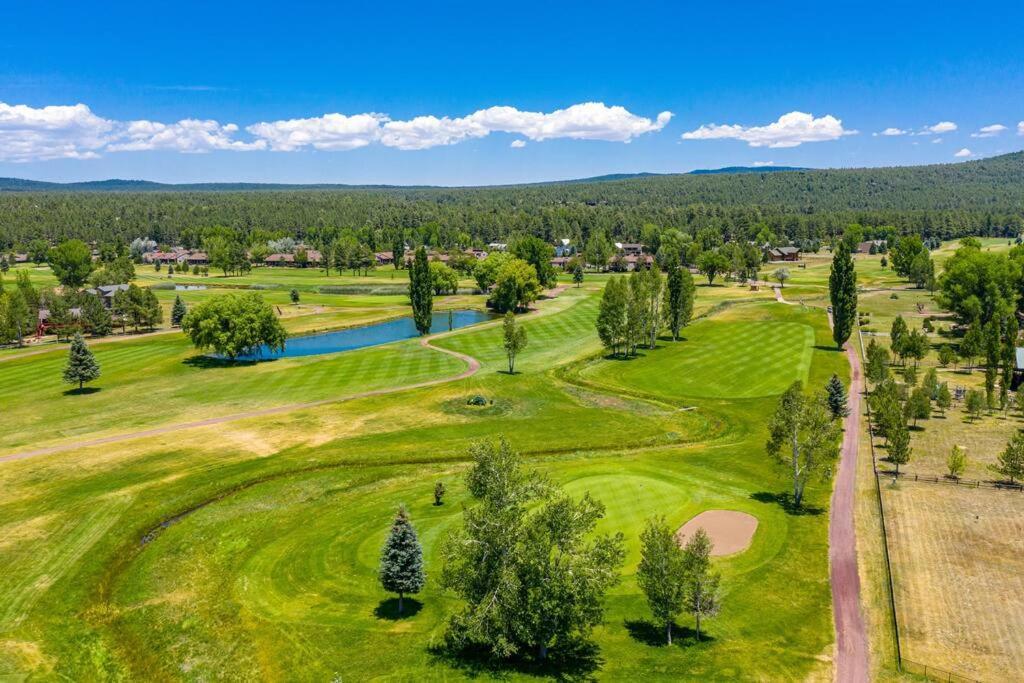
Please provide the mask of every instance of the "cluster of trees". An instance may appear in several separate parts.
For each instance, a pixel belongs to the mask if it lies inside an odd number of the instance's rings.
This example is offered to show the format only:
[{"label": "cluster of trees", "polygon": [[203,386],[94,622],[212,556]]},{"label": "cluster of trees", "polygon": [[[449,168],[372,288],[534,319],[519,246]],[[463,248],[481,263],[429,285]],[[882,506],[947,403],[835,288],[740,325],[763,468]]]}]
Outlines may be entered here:
[{"label": "cluster of trees", "polygon": [[603,344],[615,355],[634,356],[639,346],[654,349],[660,331],[667,327],[671,332],[673,340],[678,340],[680,329],[689,323],[692,314],[695,288],[689,271],[680,266],[675,266],[666,279],[658,268],[635,270],[629,277],[617,276],[610,278],[603,291],[596,323],[597,332]]},{"label": "cluster of trees", "polygon": [[[455,651],[480,648],[496,658],[528,655],[544,661],[552,647],[568,651],[589,638],[593,628],[603,622],[605,593],[618,583],[625,558],[624,535],[596,534],[595,530],[605,508],[588,494],[575,501],[537,472],[524,470],[521,456],[503,439],[496,442],[478,442],[469,447],[473,465],[465,477],[472,504],[464,510],[462,528],[447,535],[442,552],[444,565],[438,583],[462,599],[464,607],[449,618],[445,634],[445,643]],[[640,538],[642,549],[636,576],[653,614],[671,644],[673,620],[684,611],[694,616],[699,640],[702,620],[717,614],[721,605],[720,577],[711,564],[712,541],[702,528],[682,547],[662,517],[649,520]],[[378,575],[383,590],[398,594],[398,613],[402,614],[404,597],[421,591],[427,579],[420,542],[403,506],[395,517],[381,553]],[[434,490],[435,505],[440,505],[445,488],[439,481]]]},{"label": "cluster of trees", "polygon": [[25,336],[29,334],[34,330],[38,316],[39,294],[31,283],[28,273],[24,271],[19,271],[16,276],[15,286],[5,285],[3,278],[0,274],[0,344],[9,344],[15,342],[21,345]]},{"label": "cluster of trees", "polygon": [[[402,228],[411,247],[426,244],[443,249],[477,240],[484,244],[517,233],[533,235],[549,243],[564,236],[584,245],[599,229],[613,241],[642,242],[642,225],[672,226],[692,235],[704,227],[718,228],[729,242],[752,240],[762,224],[785,239],[828,241],[840,235],[847,224],[861,223],[867,237],[885,237],[877,231],[887,225],[897,233],[947,239],[967,235],[1016,235],[1024,225],[1019,199],[1024,156],[1019,153],[959,164],[880,169],[817,170],[780,173],[674,175],[606,181],[485,188],[426,188],[306,189],[302,191],[234,191],[231,185],[211,185],[206,192],[183,186],[182,191],[140,192],[7,192],[0,195],[0,251],[24,246],[37,237],[54,242],[74,237],[88,241],[126,243],[139,235],[148,235],[160,243],[200,247],[195,226],[223,226],[244,236],[247,245],[287,236],[312,244],[330,244],[334,239],[318,239],[320,232],[350,229],[362,237]],[[393,241],[359,239],[374,249],[389,249]],[[259,240],[247,238],[260,230],[272,233]]]},{"label": "cluster of trees", "polygon": [[701,640],[701,619],[716,615],[721,608],[720,574],[712,569],[710,557],[713,544],[704,528],[698,528],[684,547],[680,547],[676,534],[666,523],[663,517],[649,519],[641,536],[641,560],[636,573],[637,582],[644,594],[654,618],[665,631],[667,644],[671,645],[675,619],[685,611],[695,617],[696,637]]},{"label": "cluster of trees", "polygon": [[217,296],[195,306],[183,318],[180,326],[199,350],[209,349],[221,356],[230,360],[254,351],[262,346],[275,350],[283,349],[288,335],[271,308],[258,293],[229,294]]}]

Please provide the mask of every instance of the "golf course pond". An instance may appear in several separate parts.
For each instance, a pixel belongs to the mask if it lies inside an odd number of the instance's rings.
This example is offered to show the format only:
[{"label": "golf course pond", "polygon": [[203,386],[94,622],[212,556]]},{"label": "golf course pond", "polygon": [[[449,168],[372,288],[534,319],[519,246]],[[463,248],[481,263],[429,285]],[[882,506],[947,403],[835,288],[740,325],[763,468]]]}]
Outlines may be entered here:
[{"label": "golf course pond", "polygon": [[[262,346],[251,352],[238,356],[236,360],[253,361],[327,354],[374,346],[419,336],[413,318],[409,316],[365,326],[312,335],[289,338],[283,350],[272,350],[266,346]],[[494,319],[494,315],[477,310],[438,311],[432,315],[431,332],[438,332],[461,328],[481,322]]]}]

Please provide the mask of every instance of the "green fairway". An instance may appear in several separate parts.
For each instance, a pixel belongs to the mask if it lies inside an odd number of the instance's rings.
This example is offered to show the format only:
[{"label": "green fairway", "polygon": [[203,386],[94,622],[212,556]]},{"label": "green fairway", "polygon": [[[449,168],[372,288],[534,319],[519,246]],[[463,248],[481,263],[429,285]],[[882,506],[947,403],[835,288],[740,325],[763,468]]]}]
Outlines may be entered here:
[{"label": "green fairway", "polygon": [[659,348],[643,352],[640,357],[615,363],[593,364],[585,373],[586,377],[611,385],[637,388],[663,397],[754,398],[780,393],[795,380],[806,380],[811,361],[814,333],[812,328],[806,324],[783,322],[735,322],[701,321],[685,329],[684,340],[678,343],[663,341]]},{"label": "green fairway", "polygon": [[[685,329],[686,341],[667,341],[632,362],[605,360],[593,328],[599,288],[571,288],[520,320],[530,338],[513,377],[506,373],[499,325],[462,329],[434,343],[479,358],[481,371],[459,382],[35,458],[0,465],[0,565],[0,677],[173,679],[438,680],[474,677],[535,678],[539,672],[513,667],[483,670],[434,650],[456,601],[438,587],[440,541],[461,520],[467,447],[475,440],[503,435],[539,469],[575,497],[589,491],[608,511],[598,530],[625,534],[627,555],[622,582],[608,597],[605,624],[596,631],[596,657],[565,673],[611,680],[735,678],[773,680],[829,676],[832,635],[826,547],[828,486],[816,484],[808,493],[817,514],[789,515],[776,501],[788,482],[764,455],[764,419],[777,393],[796,377],[820,387],[834,371],[845,375],[845,358],[833,350],[823,311],[761,302],[732,304]],[[67,397],[58,381],[63,352],[4,361],[15,387],[0,387],[0,406],[18,428],[4,432],[5,447],[117,432],[134,427],[348,393],[458,373],[463,362],[410,341],[331,356],[234,367],[207,367],[183,362],[195,353],[174,333],[93,347],[105,371],[97,393]],[[639,556],[638,534],[646,518],[661,513],[675,527],[706,509],[735,509],[755,515],[760,523],[749,550],[717,561],[725,589],[723,613],[708,624],[708,640],[696,644],[684,616],[676,646],[663,647],[633,576]],[[397,504],[406,503],[424,546],[428,583],[408,616],[400,620],[374,577],[381,544]],[[741,294],[738,288],[700,288],[702,311]],[[431,492],[438,479],[449,489],[443,506],[434,506]],[[27,386],[46,400],[21,401]],[[478,393],[487,405],[466,405]],[[674,398],[695,409],[678,410]]]}]

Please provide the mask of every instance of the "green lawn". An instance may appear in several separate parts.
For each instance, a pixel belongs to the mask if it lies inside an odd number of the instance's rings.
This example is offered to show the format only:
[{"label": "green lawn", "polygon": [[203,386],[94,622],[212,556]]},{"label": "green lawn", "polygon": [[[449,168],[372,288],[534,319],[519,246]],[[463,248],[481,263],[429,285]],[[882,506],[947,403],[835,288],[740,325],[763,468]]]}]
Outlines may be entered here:
[{"label": "green lawn", "polygon": [[[629,362],[604,360],[593,329],[600,280],[572,289],[520,320],[531,340],[513,377],[506,374],[499,325],[460,330],[436,343],[481,359],[480,373],[456,383],[2,464],[0,472],[0,677],[174,679],[389,679],[536,678],[535,673],[512,668],[478,671],[432,652],[455,601],[437,587],[439,541],[460,520],[466,447],[474,440],[505,435],[536,466],[576,496],[588,491],[608,508],[600,529],[625,533],[628,555],[622,583],[608,597],[605,625],[596,631],[597,659],[577,672],[608,680],[733,678],[781,680],[829,677],[833,637],[827,573],[827,485],[815,484],[808,496],[819,514],[789,515],[776,501],[787,480],[764,456],[764,419],[779,392],[797,376],[818,387],[834,372],[846,373],[845,358],[833,350],[823,311],[768,303],[735,303],[686,328],[686,342],[661,341],[659,348]],[[332,356],[235,367],[199,367],[182,362],[194,353],[177,334],[95,346],[104,371],[99,393],[67,397],[58,381],[63,352],[4,362],[0,406],[6,416],[5,446],[116,432],[134,427],[344,393],[458,372],[462,362],[409,342]],[[749,551],[715,561],[724,575],[725,607],[699,645],[684,631],[672,649],[652,641],[648,611],[634,581],[640,527],[651,514],[664,514],[674,526],[713,507],[747,511],[761,522]],[[399,621],[377,612],[387,597],[375,583],[377,553],[395,507],[407,503],[426,550],[428,582],[418,611]],[[699,288],[701,311],[742,297],[738,288]],[[431,492],[438,479],[450,489],[444,507],[433,507]],[[476,393],[490,401],[478,409],[465,402]],[[143,535],[173,518],[148,544]],[[717,394],[699,391],[714,380]]]},{"label": "green lawn", "polygon": [[584,376],[609,385],[635,388],[664,397],[751,398],[779,394],[795,380],[806,381],[814,342],[814,330],[806,324],[789,322],[722,322],[704,319],[686,328],[681,342],[675,343],[664,337],[655,350],[641,350],[637,358],[591,365]]}]

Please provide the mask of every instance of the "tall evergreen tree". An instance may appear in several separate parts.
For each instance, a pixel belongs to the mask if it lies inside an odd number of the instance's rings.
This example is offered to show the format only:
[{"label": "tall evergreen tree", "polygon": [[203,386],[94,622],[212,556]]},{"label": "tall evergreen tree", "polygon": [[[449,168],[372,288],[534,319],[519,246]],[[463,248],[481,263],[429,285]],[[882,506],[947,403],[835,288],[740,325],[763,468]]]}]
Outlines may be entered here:
[{"label": "tall evergreen tree", "polygon": [[431,274],[425,248],[421,246],[416,250],[410,273],[410,299],[413,311],[413,315],[417,331],[422,335],[428,334],[430,330],[432,317],[432,305],[433,291]]},{"label": "tall evergreen tree", "polygon": [[857,313],[856,274],[852,257],[847,247],[840,245],[836,250],[832,263],[829,283],[833,322],[833,337],[837,345],[841,349],[850,336]]},{"label": "tall evergreen tree", "polygon": [[64,383],[77,384],[80,390],[85,383],[97,379],[100,375],[100,367],[93,354],[86,344],[80,333],[75,333],[70,346],[68,361],[63,373]]},{"label": "tall evergreen tree", "polygon": [[171,312],[171,324],[176,327],[181,325],[181,323],[187,313],[187,308],[180,296],[181,295],[176,295],[174,303]]},{"label": "tall evergreen tree", "polygon": [[426,577],[423,565],[422,549],[416,533],[405,509],[403,505],[397,512],[388,537],[382,550],[379,571],[379,579],[384,590],[399,594],[398,609],[399,614],[403,613],[405,595],[418,593],[424,586]]},{"label": "tall evergreen tree", "polygon": [[826,385],[827,399],[828,405],[834,419],[837,419],[848,416],[849,412],[847,405],[847,391],[839,377],[834,373]]}]

